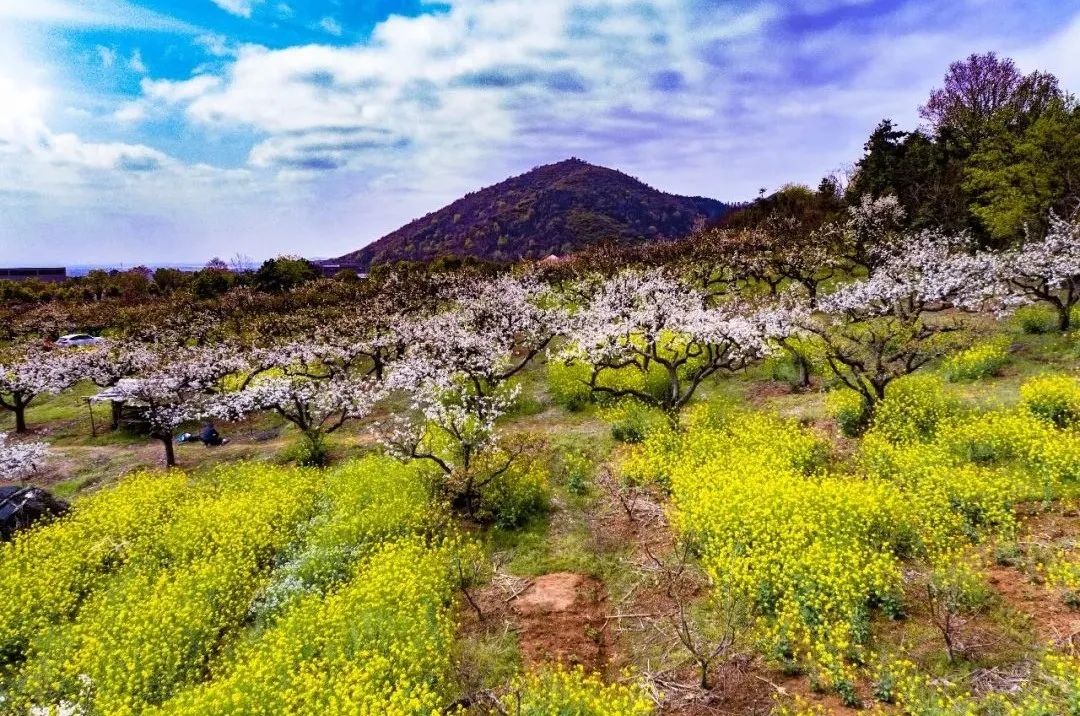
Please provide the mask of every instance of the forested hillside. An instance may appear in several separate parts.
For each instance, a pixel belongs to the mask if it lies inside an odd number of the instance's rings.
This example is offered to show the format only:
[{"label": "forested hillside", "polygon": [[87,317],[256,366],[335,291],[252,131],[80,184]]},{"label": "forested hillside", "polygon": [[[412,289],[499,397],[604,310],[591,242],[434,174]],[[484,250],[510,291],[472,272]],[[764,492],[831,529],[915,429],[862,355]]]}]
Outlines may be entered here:
[{"label": "forested hillside", "polygon": [[396,231],[355,252],[337,259],[363,266],[400,260],[429,260],[443,255],[472,256],[499,261],[567,254],[605,240],[632,242],[678,239],[690,233],[697,223],[723,215],[730,207],[712,199],[676,196],[658,191],[625,174],[574,159],[543,166],[471,194]]}]

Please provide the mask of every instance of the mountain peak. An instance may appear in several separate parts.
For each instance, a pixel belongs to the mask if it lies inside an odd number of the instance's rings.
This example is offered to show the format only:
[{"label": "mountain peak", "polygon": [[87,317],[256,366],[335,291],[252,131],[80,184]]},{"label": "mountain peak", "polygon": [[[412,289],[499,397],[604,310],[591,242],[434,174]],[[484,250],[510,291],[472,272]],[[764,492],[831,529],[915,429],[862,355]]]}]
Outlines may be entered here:
[{"label": "mountain peak", "polygon": [[512,260],[570,253],[607,238],[625,242],[676,239],[689,233],[698,220],[716,218],[730,209],[726,204],[710,199],[665,194],[622,172],[572,157],[555,163],[538,166],[522,174],[471,193],[441,209],[416,220],[361,249],[337,260],[367,266],[404,259],[427,260],[444,255],[473,256],[494,260]]}]

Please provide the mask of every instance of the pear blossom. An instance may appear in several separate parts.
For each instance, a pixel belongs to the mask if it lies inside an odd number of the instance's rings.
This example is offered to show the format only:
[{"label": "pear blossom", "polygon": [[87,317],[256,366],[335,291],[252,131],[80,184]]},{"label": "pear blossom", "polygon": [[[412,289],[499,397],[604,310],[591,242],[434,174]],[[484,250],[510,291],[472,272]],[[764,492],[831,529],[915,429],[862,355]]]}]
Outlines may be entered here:
[{"label": "pear blossom", "polygon": [[816,337],[823,351],[826,364],[837,379],[860,394],[869,406],[884,398],[887,385],[897,378],[913,372],[955,348],[945,337],[956,333],[959,326],[955,320],[926,320],[927,314],[949,310],[972,311],[984,306],[993,296],[992,282],[987,280],[989,268],[985,258],[965,251],[966,240],[962,237],[947,237],[931,232],[923,232],[894,245],[880,245],[872,250],[874,268],[867,278],[854,281],[819,299],[814,313],[808,314],[800,323],[802,328]]},{"label": "pear blossom", "polygon": [[75,350],[70,352],[80,379],[89,381],[102,388],[111,387],[124,378],[133,376],[152,368],[159,358],[147,345],[135,342],[109,342],[111,343]]},{"label": "pear blossom", "polygon": [[297,427],[313,449],[321,446],[324,437],[340,429],[346,422],[366,417],[381,395],[381,388],[375,380],[367,377],[338,374],[325,379],[301,374],[281,375],[271,374],[258,377],[240,390],[219,396],[210,402],[203,413],[224,420],[236,420],[256,411],[272,410]]},{"label": "pear blossom", "polygon": [[984,257],[968,253],[965,249],[967,241],[964,237],[949,237],[933,232],[924,232],[910,237],[898,244],[874,247],[870,251],[875,267],[869,277],[851,282],[819,300],[818,307],[823,313],[850,320],[893,314],[910,316],[951,307],[972,310],[982,307],[992,296],[993,290],[987,279],[990,264]]},{"label": "pear blossom", "polygon": [[400,388],[402,379],[445,383],[449,376],[465,376],[482,393],[495,389],[525,368],[565,327],[565,314],[560,308],[544,305],[547,288],[534,278],[505,275],[488,281],[446,284],[442,293],[451,306],[447,310],[411,324],[411,344],[406,351],[407,370],[398,372],[396,380]]},{"label": "pear blossom", "polygon": [[0,481],[12,481],[20,479],[37,468],[44,459],[47,453],[47,447],[44,443],[36,442],[8,442],[8,435],[0,432]]},{"label": "pear blossom", "polygon": [[1048,231],[1043,238],[1028,241],[1016,248],[987,256],[993,267],[993,275],[999,283],[999,290],[1008,305],[1041,302],[1051,305],[1057,314],[1059,329],[1065,332],[1071,327],[1071,310],[1080,303],[1080,219],[1066,220],[1052,214]]},{"label": "pear blossom", "polygon": [[454,503],[462,505],[468,514],[473,517],[484,489],[510,468],[525,449],[505,450],[496,427],[496,421],[510,409],[517,397],[517,388],[506,389],[493,394],[476,394],[465,381],[449,386],[427,381],[414,389],[409,410],[394,416],[384,428],[381,438],[389,453],[402,460],[425,460],[436,466],[442,476],[441,484]]},{"label": "pear blossom", "polygon": [[13,358],[7,361],[0,357],[0,407],[14,414],[17,434],[27,432],[25,413],[28,406],[40,395],[48,393],[59,393],[79,381],[78,360],[69,352],[49,352],[34,348],[25,348],[20,351],[11,351]]},{"label": "pear blossom", "polygon": [[226,390],[226,378],[242,373],[248,367],[242,356],[229,346],[217,345],[204,348],[182,348],[158,357],[158,363],[152,370],[138,377],[121,379],[114,388],[117,401],[129,403],[140,409],[145,420],[149,423],[151,436],[163,442],[167,466],[175,466],[173,432],[182,423],[198,419],[206,414],[211,396],[223,394]]},{"label": "pear blossom", "polygon": [[392,417],[383,427],[382,440],[390,452],[402,459],[423,459],[435,464],[444,477],[444,485],[455,484],[454,495],[472,515],[482,489],[510,468],[519,453],[504,450],[495,424],[512,406],[519,392],[507,383],[541,353],[562,330],[566,315],[560,308],[548,304],[547,288],[532,277],[505,276],[468,283],[452,281],[441,286],[440,294],[447,307],[443,312],[417,320],[410,325],[410,342],[402,359],[394,364],[386,380],[388,389],[404,393],[410,401],[409,409]]},{"label": "pear blossom", "polygon": [[868,194],[860,196],[859,203],[848,208],[848,218],[834,229],[841,241],[845,255],[853,263],[868,269],[874,269],[883,256],[882,251],[897,247],[902,247],[906,241],[901,229],[905,216],[904,209],[895,195],[887,195],[875,198]]},{"label": "pear blossom", "polygon": [[[566,361],[582,361],[592,367],[588,385],[593,391],[615,397],[633,397],[668,411],[676,411],[687,403],[704,380],[718,371],[736,371],[771,352],[770,341],[785,330],[778,311],[758,313],[741,304],[710,306],[707,295],[658,269],[643,271],[626,271],[605,281],[586,304],[573,318],[569,332],[570,345],[557,355]],[[647,375],[654,366],[659,366],[667,379],[663,396],[632,387],[613,387],[603,379],[610,374],[627,368]]]}]

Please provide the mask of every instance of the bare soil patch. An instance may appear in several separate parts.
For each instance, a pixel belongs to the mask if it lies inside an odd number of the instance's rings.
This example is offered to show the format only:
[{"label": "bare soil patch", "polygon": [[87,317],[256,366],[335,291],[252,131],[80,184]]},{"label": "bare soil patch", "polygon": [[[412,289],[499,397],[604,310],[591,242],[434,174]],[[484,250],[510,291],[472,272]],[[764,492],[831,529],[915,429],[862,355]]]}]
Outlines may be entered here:
[{"label": "bare soil patch", "polygon": [[528,666],[549,662],[561,662],[568,665],[580,665],[589,670],[602,670],[606,662],[609,649],[605,616],[607,594],[602,583],[594,578],[570,572],[562,572],[538,576],[523,592],[512,600],[523,661]]},{"label": "bare soil patch", "polygon": [[1014,568],[995,564],[987,570],[988,582],[1009,606],[1029,618],[1041,641],[1047,642],[1074,653],[1080,645],[1080,611],[1063,603],[1059,596],[1043,585],[1034,583],[1024,574]]}]

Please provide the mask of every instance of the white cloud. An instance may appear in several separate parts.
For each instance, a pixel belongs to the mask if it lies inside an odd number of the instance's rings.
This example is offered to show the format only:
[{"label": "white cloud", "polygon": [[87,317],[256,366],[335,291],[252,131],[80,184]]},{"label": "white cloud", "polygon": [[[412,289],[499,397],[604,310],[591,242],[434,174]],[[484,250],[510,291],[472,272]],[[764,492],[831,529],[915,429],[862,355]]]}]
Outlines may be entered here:
[{"label": "white cloud", "polygon": [[[94,126],[48,110],[72,104],[50,89],[63,85],[8,66],[0,43],[0,71],[20,80],[19,92],[0,91],[0,206],[32,201],[41,213],[57,204],[87,207],[86,216],[130,212],[170,222],[168,230],[155,223],[154,236],[245,241],[248,253],[266,251],[272,239],[307,255],[343,253],[465,192],[541,162],[573,156],[622,168],[665,190],[735,199],[790,181],[815,182],[821,174],[857,157],[863,141],[876,122],[890,116],[907,129],[916,123],[915,108],[942,76],[949,60],[995,47],[1027,69],[1042,68],[1058,73],[1067,87],[1080,88],[1080,20],[1033,43],[1022,32],[981,25],[935,23],[935,4],[909,2],[873,22],[830,24],[829,9],[870,0],[751,0],[739,3],[674,0],[449,0],[450,10],[417,17],[392,17],[376,26],[369,41],[351,47],[312,45],[270,49],[203,32],[193,40],[214,57],[182,81],[143,77],[140,98],[112,110],[133,132],[154,130],[155,125],[131,126],[143,120],[185,119],[184,133],[204,157],[225,137],[253,137],[244,169],[220,169],[181,161],[141,142],[95,141],[90,128],[73,135],[50,127]],[[0,19],[49,15],[84,24],[103,6],[129,5],[118,1],[0,0]],[[261,0],[214,0],[236,14],[250,16]],[[791,12],[821,14],[814,31],[794,30]],[[282,18],[288,11],[270,2],[266,14]],[[135,70],[135,56],[115,60]],[[9,140],[17,124],[20,140]]]},{"label": "white cloud", "polygon": [[210,55],[221,58],[228,57],[234,57],[237,52],[236,46],[226,36],[212,33],[207,33],[199,35],[195,39],[195,43],[206,51]]},{"label": "white cloud", "polygon": [[658,113],[653,121],[671,115],[707,122],[718,108],[704,109],[687,96],[659,96],[649,88],[661,70],[678,83],[715,83],[717,95],[728,82],[700,60],[706,47],[751,40],[776,11],[769,7],[753,12],[712,9],[706,19],[677,0],[579,3],[571,1],[482,3],[469,1],[456,3],[451,12],[410,18],[392,17],[376,27],[369,44],[346,48],[312,45],[273,50],[255,46],[242,47],[218,84],[203,80],[202,92],[178,81],[147,85],[146,99],[180,107],[196,124],[246,127],[270,135],[250,153],[254,166],[322,169],[392,164],[406,154],[423,162],[431,174],[465,165],[506,147],[534,142],[525,132],[542,125],[570,128],[587,120],[598,135],[604,128],[636,123],[624,115]]},{"label": "white cloud", "polygon": [[1038,46],[1018,49],[1013,55],[1020,67],[1026,70],[1049,70],[1059,77],[1063,86],[1075,92],[1080,91],[1080,13],[1072,21],[1058,32],[1047,37],[1043,43]]},{"label": "white cloud", "polygon": [[116,59],[116,51],[106,46],[98,45],[96,49],[102,64],[105,68],[111,68],[114,66]]},{"label": "white cloud", "polygon": [[331,17],[324,17],[319,23],[319,27],[327,33],[336,36],[341,36],[343,33],[343,29],[339,22]]},{"label": "white cloud", "polygon": [[216,5],[227,12],[239,16],[247,18],[251,17],[253,9],[262,3],[262,0],[210,0]]},{"label": "white cloud", "polygon": [[220,86],[222,82],[219,78],[211,75],[198,75],[190,79],[183,81],[156,81],[149,79],[142,80],[141,87],[146,98],[160,100],[170,103],[183,102],[197,98]]},{"label": "white cloud", "polygon": [[186,33],[195,30],[191,25],[123,0],[3,0],[0,4],[0,22],[116,28],[125,28]]},{"label": "white cloud", "polygon": [[69,210],[83,215],[111,211],[144,211],[169,212],[181,207],[202,207],[208,195],[251,196],[252,173],[246,170],[224,170],[200,164],[187,164],[145,144],[108,141],[88,141],[74,133],[53,131],[46,120],[57,94],[27,73],[8,71],[6,67],[0,75],[0,105],[6,110],[0,114],[0,204],[12,218],[27,212]]},{"label": "white cloud", "polygon": [[139,74],[144,75],[148,73],[148,69],[142,57],[141,51],[136,47],[127,63],[129,69]]}]

